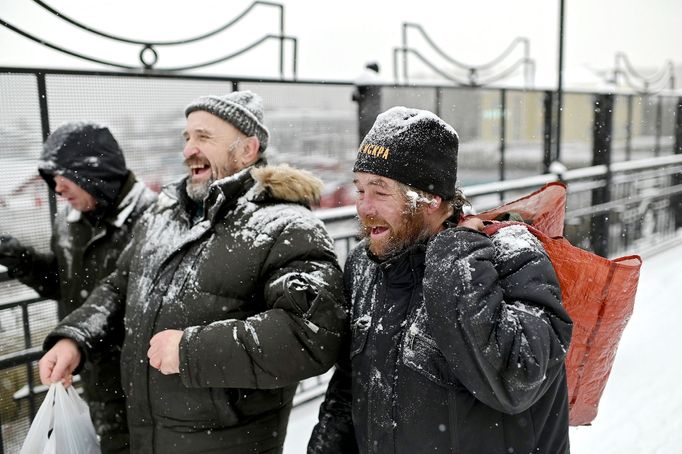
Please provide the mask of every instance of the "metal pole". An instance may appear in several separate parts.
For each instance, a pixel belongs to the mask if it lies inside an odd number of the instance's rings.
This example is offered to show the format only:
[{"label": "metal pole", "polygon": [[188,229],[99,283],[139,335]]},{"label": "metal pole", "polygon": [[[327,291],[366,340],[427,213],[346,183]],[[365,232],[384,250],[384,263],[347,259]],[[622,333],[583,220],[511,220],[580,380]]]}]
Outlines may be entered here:
[{"label": "metal pole", "polygon": [[543,126],[543,173],[549,173],[550,165],[552,161],[552,128],[553,106],[553,92],[548,90],[544,92],[543,103],[543,119],[544,117]]},{"label": "metal pole", "polygon": [[[682,154],[682,97],[678,97],[675,113],[675,133],[674,154]],[[671,204],[672,204],[675,217],[675,227],[678,228],[682,227],[682,194],[676,194],[671,199]],[[672,180],[673,185],[677,185],[682,184],[682,176],[679,172],[672,176],[673,182]]]},{"label": "metal pole", "polygon": [[[592,190],[592,206],[606,204],[611,201],[611,184],[612,180],[611,165],[613,111],[614,101],[614,94],[599,94],[594,99],[593,146],[593,156],[592,165],[606,165],[606,173],[603,186]],[[590,242],[594,253],[603,257],[608,257],[609,251],[609,225],[610,211],[594,213],[591,218],[590,233]]]},{"label": "metal pole", "polygon": [[[504,181],[506,177],[505,172],[505,164],[506,158],[505,154],[506,148],[506,89],[500,89],[500,126],[499,148],[500,152],[499,173],[499,177],[500,181]],[[500,200],[504,199],[504,193],[500,191]]]},{"label": "metal pole", "polygon": [[559,38],[558,61],[558,73],[557,96],[556,124],[555,153],[554,160],[560,161],[561,157],[561,127],[563,103],[563,58],[564,36],[564,0],[560,0],[559,25]]},{"label": "metal pole", "polygon": [[402,23],[402,29],[403,59],[403,83],[407,83],[408,79],[407,72],[408,72],[407,59],[407,23]]},{"label": "metal pole", "polygon": [[[45,142],[50,133],[48,102],[45,75],[43,72],[36,73],[37,81],[38,98],[41,120],[42,141]],[[53,221],[56,215],[57,209],[56,195],[52,189],[49,189],[48,197],[48,201],[50,216],[50,225],[53,226]]]},{"label": "metal pole", "polygon": [[626,130],[625,153],[625,160],[630,162],[632,155],[632,135],[633,129],[632,125],[633,117],[633,95],[627,95],[627,119]]}]

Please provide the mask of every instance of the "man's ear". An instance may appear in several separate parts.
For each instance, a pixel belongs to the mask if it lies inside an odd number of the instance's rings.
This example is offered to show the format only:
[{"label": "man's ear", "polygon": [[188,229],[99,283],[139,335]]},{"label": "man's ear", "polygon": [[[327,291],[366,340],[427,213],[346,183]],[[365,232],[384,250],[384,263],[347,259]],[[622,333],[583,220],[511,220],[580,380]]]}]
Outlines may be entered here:
[{"label": "man's ear", "polygon": [[432,214],[438,212],[443,202],[442,197],[436,195],[432,195],[431,201],[426,205],[427,213]]},{"label": "man's ear", "polygon": [[257,137],[252,136],[246,138],[244,142],[244,146],[242,150],[238,159],[240,164],[244,167],[248,166],[254,163],[258,160],[259,156],[260,143]]}]

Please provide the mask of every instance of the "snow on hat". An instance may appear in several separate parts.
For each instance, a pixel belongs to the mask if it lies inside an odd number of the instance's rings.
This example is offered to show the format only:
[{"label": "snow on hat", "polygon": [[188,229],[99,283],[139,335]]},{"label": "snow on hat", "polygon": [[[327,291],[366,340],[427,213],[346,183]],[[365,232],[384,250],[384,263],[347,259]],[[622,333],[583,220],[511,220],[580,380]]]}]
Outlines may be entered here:
[{"label": "snow on hat", "polygon": [[107,127],[89,122],[68,122],[55,129],[46,140],[38,164],[39,174],[54,191],[55,187],[54,176],[59,175],[68,178],[97,199],[101,206],[106,207],[115,201],[123,182],[127,178],[129,173],[121,148]]},{"label": "snow on hat", "polygon": [[400,106],[391,108],[378,116],[373,126],[360,145],[354,167],[352,172],[366,172],[389,178],[448,200],[455,196],[457,165],[457,157],[459,140],[456,131],[432,112]]},{"label": "snow on hat", "polygon": [[230,123],[242,132],[248,137],[255,136],[259,139],[261,153],[267,148],[269,137],[269,133],[263,122],[263,107],[262,98],[258,95],[248,90],[245,91],[236,91],[223,96],[205,96],[197,98],[186,107],[185,112],[186,118],[191,113],[198,110],[202,110],[210,113]]}]

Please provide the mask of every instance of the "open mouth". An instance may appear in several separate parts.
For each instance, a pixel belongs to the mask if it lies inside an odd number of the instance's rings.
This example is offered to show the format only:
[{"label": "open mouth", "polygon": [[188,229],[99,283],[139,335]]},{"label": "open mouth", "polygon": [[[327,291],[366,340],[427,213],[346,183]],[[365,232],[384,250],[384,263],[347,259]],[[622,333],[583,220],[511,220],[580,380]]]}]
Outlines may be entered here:
[{"label": "open mouth", "polygon": [[197,178],[201,178],[210,175],[211,169],[209,164],[201,163],[190,164],[189,167],[192,177]]},{"label": "open mouth", "polygon": [[370,235],[372,239],[380,238],[381,237],[389,233],[389,228],[386,226],[372,226],[370,230]]}]

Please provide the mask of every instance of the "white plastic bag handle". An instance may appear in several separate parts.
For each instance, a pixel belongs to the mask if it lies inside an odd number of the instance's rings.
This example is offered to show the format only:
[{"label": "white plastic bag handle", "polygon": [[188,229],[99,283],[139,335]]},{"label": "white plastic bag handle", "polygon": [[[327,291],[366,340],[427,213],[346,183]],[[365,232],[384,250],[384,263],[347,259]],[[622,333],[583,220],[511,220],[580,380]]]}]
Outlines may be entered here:
[{"label": "white plastic bag handle", "polygon": [[19,454],[101,454],[99,443],[90,415],[88,407],[71,385],[67,391],[61,383],[53,383],[50,387],[42,404],[32,423],[21,450]]}]

